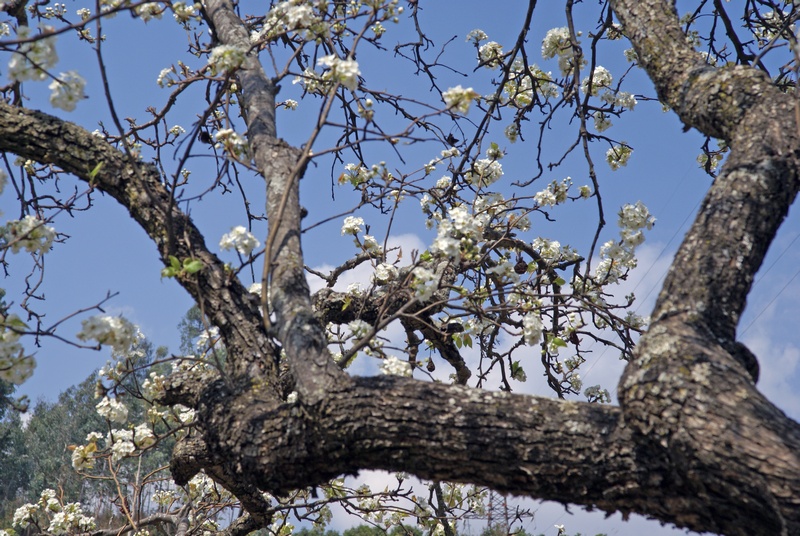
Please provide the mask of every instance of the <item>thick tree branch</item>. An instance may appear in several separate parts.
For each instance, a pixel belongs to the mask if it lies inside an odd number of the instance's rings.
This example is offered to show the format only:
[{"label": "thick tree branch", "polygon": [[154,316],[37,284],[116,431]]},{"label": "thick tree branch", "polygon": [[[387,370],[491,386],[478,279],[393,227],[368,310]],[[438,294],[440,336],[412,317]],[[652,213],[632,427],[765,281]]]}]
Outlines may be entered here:
[{"label": "thick tree branch", "polygon": [[[295,378],[297,391],[309,402],[321,400],[335,383],[346,382],[347,378],[336,365],[327,350],[327,340],[324,330],[312,312],[309,288],[305,276],[302,250],[300,241],[301,227],[300,223],[299,182],[304,171],[299,163],[301,152],[276,138],[275,117],[275,86],[266,76],[256,56],[251,54],[236,75],[242,89],[242,107],[248,128],[248,137],[257,168],[266,181],[267,195],[267,214],[270,226],[270,240],[267,246],[270,280],[265,282],[263,299],[265,303],[269,292],[269,313],[275,313],[276,335],[288,357]],[[228,0],[208,0],[204,5],[221,43],[246,49],[250,48],[249,33]]]},{"label": "thick tree branch", "polygon": [[647,480],[646,472],[637,475],[637,465],[626,430],[619,426],[619,409],[610,406],[592,405],[436,384],[395,377],[355,378],[356,387],[331,393],[317,410],[301,403],[276,405],[251,393],[229,393],[220,383],[215,404],[201,406],[201,419],[224,423],[213,431],[214,440],[223,445],[248,445],[246,449],[230,450],[242,477],[256,482],[260,488],[277,495],[298,487],[313,486],[341,474],[353,474],[364,468],[411,472],[426,479],[476,483],[515,493],[523,492],[549,499],[595,505],[614,510],[620,507],[607,499],[623,495],[633,500]]},{"label": "thick tree branch", "polygon": [[672,478],[681,480],[691,500],[703,502],[692,512],[659,518],[696,530],[735,534],[800,534],[800,518],[796,490],[800,484],[800,427],[757,393],[749,376],[758,377],[755,357],[733,338],[756,271],[798,191],[798,132],[792,99],[773,86],[763,73],[749,67],[712,68],[685,41],[672,3],[661,0],[638,1],[620,0],[611,2],[661,98],[670,105],[686,125],[729,142],[731,155],[707,195],[694,224],[677,253],[657,303],[650,330],[644,335],[619,388],[626,423],[637,431],[639,446],[662,447],[675,469]]},{"label": "thick tree branch", "polygon": [[689,312],[702,318],[717,338],[732,341],[753,277],[798,190],[798,151],[800,147],[794,99],[778,90],[764,74],[754,68],[742,66],[719,68],[710,67],[687,43],[671,3],[663,0],[651,0],[646,2],[616,1],[613,6],[661,98],[671,106],[687,126],[697,128],[706,135],[725,139],[731,147],[731,156],[707,195],[696,221],[677,255],[656,307],[654,319],[679,312]]},{"label": "thick tree branch", "polygon": [[[205,267],[194,275],[179,275],[176,279],[192,296],[214,325],[218,326],[228,351],[231,368],[228,372],[233,377],[264,376],[267,383],[277,385],[276,350],[263,330],[258,304],[242,285],[206,247],[204,238],[188,216],[178,209],[161,181],[157,167],[141,162],[131,162],[125,154],[78,126],[41,112],[11,106],[0,102],[0,151],[7,151],[38,162],[52,164],[74,175],[91,186],[110,195],[128,210],[131,216],[155,243],[164,266],[170,266],[169,256],[198,259]],[[168,236],[177,236],[176,251],[170,251]]]}]

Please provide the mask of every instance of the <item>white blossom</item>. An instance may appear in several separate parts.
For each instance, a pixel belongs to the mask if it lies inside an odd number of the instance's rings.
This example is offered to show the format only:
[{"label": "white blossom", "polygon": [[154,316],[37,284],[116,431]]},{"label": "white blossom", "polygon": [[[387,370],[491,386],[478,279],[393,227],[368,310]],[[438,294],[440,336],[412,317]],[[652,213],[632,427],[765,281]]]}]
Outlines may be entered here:
[{"label": "white blossom", "polygon": [[85,81],[76,71],[69,71],[65,73],[60,73],[58,79],[55,80],[48,86],[51,91],[50,102],[54,107],[62,109],[66,111],[73,111],[79,101],[85,98],[84,88],[85,86]]},{"label": "white blossom", "polygon": [[38,508],[35,504],[28,503],[16,509],[12,520],[12,524],[14,527],[25,528],[29,526],[33,522],[35,513],[37,512]]},{"label": "white blossom", "polygon": [[401,360],[394,356],[387,356],[383,361],[380,367],[381,373],[386,375],[411,376],[412,370],[409,363]]},{"label": "white blossom", "polygon": [[634,110],[637,101],[634,95],[630,93],[626,92],[617,92],[615,99],[615,104],[622,108],[626,108],[630,110]]},{"label": "white blossom", "polygon": [[358,319],[348,323],[348,327],[351,331],[353,338],[360,339],[366,336],[371,330],[371,326],[363,320]]},{"label": "white blossom", "polygon": [[351,90],[355,90],[358,85],[358,77],[360,73],[359,67],[357,62],[353,60],[343,60],[334,55],[328,55],[319,59],[317,64],[329,69],[325,74],[334,81]]},{"label": "white blossom", "polygon": [[471,42],[477,44],[481,41],[488,39],[488,35],[482,30],[478,29],[474,29],[468,33],[466,37],[466,41]]},{"label": "white blossom", "polygon": [[90,469],[94,467],[94,458],[93,453],[96,449],[96,444],[91,444],[89,445],[79,445],[72,451],[71,460],[71,464],[76,471]]},{"label": "white blossom", "polygon": [[247,50],[233,45],[219,45],[213,48],[209,59],[209,64],[212,74],[231,74],[243,64],[246,58]]},{"label": "white blossom", "polygon": [[412,272],[413,278],[411,287],[414,292],[414,296],[421,302],[429,300],[438,289],[439,279],[433,271],[422,266],[416,266]]},{"label": "white blossom", "polygon": [[146,399],[152,400],[165,392],[166,386],[166,377],[153,371],[154,372],[150,372],[149,376],[142,384],[142,392]]},{"label": "white blossom", "polygon": [[9,315],[2,319],[2,329],[0,329],[0,379],[18,385],[22,383],[31,376],[36,365],[34,358],[24,354],[23,346],[19,341],[21,335],[18,330],[28,328],[16,315]]},{"label": "white blossom", "polygon": [[[574,53],[568,27],[561,27],[549,30],[543,40],[542,49],[542,56],[546,59],[557,57],[560,70],[563,75],[569,75],[574,67]],[[586,60],[580,57],[580,67],[586,64]]]},{"label": "white blossom", "polygon": [[173,11],[173,16],[176,21],[180,23],[185,23],[194,18],[199,18],[199,12],[201,5],[198,3],[188,4],[179,1],[171,4]]},{"label": "white blossom", "polygon": [[537,313],[530,311],[522,318],[523,328],[523,339],[526,344],[530,346],[536,345],[540,342],[543,332],[544,327],[540,317]]},{"label": "white blossom", "polygon": [[195,409],[185,408],[180,411],[178,415],[178,419],[181,423],[185,424],[189,424],[195,421]]},{"label": "white blossom", "polygon": [[240,156],[247,153],[247,144],[246,140],[232,129],[220,129],[215,135],[215,148],[219,149],[223,149],[233,156]]},{"label": "white blossom", "polygon": [[470,170],[464,175],[467,182],[476,186],[487,186],[497,181],[503,174],[502,165],[496,159],[480,159],[474,162]]},{"label": "white blossom", "polygon": [[29,252],[34,252],[45,253],[49,251],[55,238],[56,233],[54,228],[46,225],[43,221],[32,215],[27,215],[21,220],[14,220],[10,221],[3,227],[2,238],[4,240],[6,247],[10,247],[13,253],[17,253],[23,248]]},{"label": "white blossom", "polygon": [[479,94],[470,87],[465,89],[460,84],[443,92],[442,96],[448,109],[454,109],[463,114],[467,113],[473,100],[479,99]]},{"label": "white blossom", "polygon": [[398,274],[398,269],[393,265],[386,263],[380,263],[375,269],[373,276],[373,280],[378,283],[387,283],[397,278]]},{"label": "white blossom", "polygon": [[134,443],[129,440],[120,440],[114,442],[111,448],[112,455],[111,457],[113,462],[118,462],[122,459],[134,453],[136,449]]},{"label": "white blossom", "polygon": [[503,55],[502,47],[499,43],[492,41],[482,45],[479,49],[479,57],[482,64],[486,67],[494,70],[502,64],[502,53]]},{"label": "white blossom", "polygon": [[104,315],[97,315],[82,321],[82,330],[77,334],[77,338],[84,341],[92,339],[103,345],[110,345],[115,351],[120,352],[128,351],[133,344],[137,341],[140,335],[137,327],[127,320],[121,317],[115,317]]},{"label": "white blossom", "polygon": [[591,90],[591,95],[597,95],[600,89],[606,88],[606,89],[610,88],[613,80],[611,73],[605,68],[601,66],[596,66],[592,75],[584,78],[581,83],[581,91],[584,93],[588,93],[590,80],[592,85]]},{"label": "white blossom", "polygon": [[259,240],[243,226],[237,226],[232,228],[230,233],[226,233],[221,239],[219,244],[221,249],[226,250],[234,249],[241,254],[246,256],[251,254],[253,250],[260,246]]},{"label": "white blossom", "polygon": [[141,449],[144,449],[154,444],[155,442],[155,437],[152,430],[145,424],[141,424],[136,426],[134,430],[134,442],[137,447]]},{"label": "white blossom", "polygon": [[603,132],[613,125],[610,120],[608,115],[601,111],[595,111],[593,114],[594,126],[597,132]]},{"label": "white blossom", "polygon": [[525,71],[523,61],[515,61],[509,74],[508,80],[504,86],[504,90],[515,107],[523,108],[531,104],[537,94],[545,98],[557,98],[559,95],[559,88],[553,81],[551,72],[545,72],[535,64],[528,67],[528,72]]},{"label": "white blossom", "polygon": [[117,399],[116,398],[112,399],[105,396],[96,406],[97,413],[101,416],[113,422],[124,423],[127,421],[128,413],[128,408]]},{"label": "white blossom", "polygon": [[566,27],[561,27],[548,30],[542,44],[542,54],[543,58],[548,59],[562,54],[571,48],[569,29]]},{"label": "white blossom", "polygon": [[632,153],[632,149],[628,146],[623,144],[614,146],[607,151],[606,156],[606,160],[613,171],[616,170],[626,165]]},{"label": "white blossom", "polygon": [[362,247],[364,251],[371,253],[378,254],[382,253],[382,248],[375,237],[371,235],[364,235]]},{"label": "white blossom", "polygon": [[341,230],[341,234],[344,235],[350,234],[351,235],[356,235],[362,232],[362,227],[365,223],[362,217],[347,216],[344,220]]},{"label": "white blossom", "polygon": [[304,32],[299,32],[304,38],[309,40],[329,35],[330,26],[315,13],[312,7],[303,0],[290,0],[275,3],[273,7],[268,14],[261,30],[251,35],[251,42],[257,42],[263,39],[270,40],[288,32],[302,30]]},{"label": "white blossom", "polygon": [[163,6],[157,2],[151,2],[142,4],[134,8],[134,13],[140,17],[142,21],[147,22],[153,19],[160,19],[163,12]]},{"label": "white blossom", "polygon": [[568,177],[560,182],[553,181],[543,190],[534,195],[534,199],[539,206],[554,206],[558,204],[564,203],[567,199],[568,190],[572,183],[571,178]]},{"label": "white blossom", "polygon": [[176,73],[173,67],[169,67],[161,70],[159,75],[157,79],[157,83],[159,87],[169,87],[175,84],[175,80],[172,79],[172,75]]},{"label": "white blossom", "polygon": [[[16,52],[12,54],[8,66],[8,74],[11,79],[16,81],[35,80],[45,80],[47,76],[46,70],[53,68],[58,61],[55,45],[56,37],[51,36],[41,38],[22,44]],[[21,40],[32,38],[29,26],[20,26],[17,30],[17,38]],[[54,28],[50,26],[40,26],[41,34],[45,35],[53,32]]]},{"label": "white blossom", "polygon": [[651,229],[656,221],[647,208],[640,200],[633,204],[627,204],[622,207],[618,213],[618,225],[620,228],[636,230],[644,228]]}]

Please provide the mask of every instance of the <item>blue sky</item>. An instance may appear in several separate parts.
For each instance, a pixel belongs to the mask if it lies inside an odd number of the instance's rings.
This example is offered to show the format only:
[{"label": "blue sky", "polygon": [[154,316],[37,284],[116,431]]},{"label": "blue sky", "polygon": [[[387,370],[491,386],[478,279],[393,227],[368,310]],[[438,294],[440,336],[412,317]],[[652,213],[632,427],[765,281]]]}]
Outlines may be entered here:
[{"label": "blue sky", "polygon": [[[107,292],[120,292],[105,308],[109,314],[122,314],[137,324],[154,343],[178,352],[177,324],[192,302],[173,280],[162,280],[155,247],[112,199],[95,195],[92,211],[56,217],[54,227],[70,237],[46,257],[45,303],[41,307],[51,322],[103,299]],[[670,260],[712,179],[704,175],[695,161],[703,139],[695,131],[685,132],[673,114],[662,112],[657,102],[640,102],[635,111],[616,121],[609,134],[636,147],[628,167],[612,173],[602,160],[606,147],[593,148],[601,180],[608,222],[603,239],[616,237],[616,212],[621,204],[642,200],[658,220],[640,251],[640,266],[624,286],[624,292],[636,291],[639,314],[649,313]],[[799,349],[795,337],[800,289],[798,274],[800,224],[793,210],[773,245],[756,283],[740,327],[741,338],[761,360],[762,378],[758,386],[781,408],[795,418],[800,417]],[[180,59],[194,67],[204,62],[185,53],[186,33],[170,19],[143,24],[123,14],[105,23],[105,54],[113,98],[120,116],[146,121],[145,107],[162,105],[170,92],[155,85],[159,71]],[[487,93],[492,73],[484,70],[473,73],[475,48],[464,40],[467,32],[477,27],[509,49],[525,13],[521,2],[495,2],[489,17],[484,2],[442,2],[422,2],[427,29],[441,43],[454,36],[443,57],[458,64],[467,77],[441,71],[442,87],[462,84]],[[60,391],[82,380],[109,358],[108,352],[81,351],[56,341],[45,341],[36,351],[37,371],[18,393],[54,401]],[[101,120],[111,129],[93,51],[65,35],[59,39],[60,70],[77,69],[87,80],[88,98],[70,115],[54,110],[48,105],[46,84],[27,83],[30,105],[66,118],[93,130]],[[570,532],[634,535],[646,530],[653,536],[676,533],[655,523],[623,523],[616,518],[603,521],[601,515],[569,516],[559,505],[544,505],[529,532],[555,534],[552,524],[564,523]],[[358,57],[368,86],[428,98],[428,80],[414,75],[409,65],[391,56],[391,51],[379,54],[365,50]],[[331,171],[328,164],[310,168],[301,184],[303,200],[313,222],[352,209],[354,194],[336,186],[336,200],[331,199]],[[243,224],[242,200],[234,193],[191,205],[191,215],[206,234],[207,244],[215,249],[220,237],[233,226]],[[578,246],[586,243],[594,228],[596,215],[583,203],[554,210],[555,223],[536,222],[543,236]],[[339,235],[340,219],[305,235],[306,264],[317,267],[339,263],[355,252],[350,239]],[[558,70],[554,60],[542,61],[539,51],[542,37],[549,28],[565,25],[562,3],[548,2],[537,9],[527,47],[530,58],[546,70]],[[408,249],[429,245],[436,234],[425,229],[416,202],[410,199],[393,228],[392,240]],[[279,111],[278,134],[294,144],[303,143],[319,102],[308,99],[295,111]],[[598,352],[596,361],[586,364],[585,381],[613,389],[623,366],[614,353]],[[497,140],[509,153],[504,162],[507,180],[528,177],[534,156],[532,143],[511,145],[498,135]],[[562,167],[544,175],[532,189],[571,175],[576,186],[587,183],[585,161],[570,156]],[[189,128],[202,107],[200,88],[193,90],[167,121]],[[15,256],[5,286],[14,301],[30,263],[23,255]],[[208,185],[215,175],[211,159],[193,159],[189,164],[198,191]],[[554,159],[571,141],[571,129],[558,126],[550,133],[545,160]],[[598,61],[614,73],[628,68],[621,51],[630,45],[619,41]],[[641,71],[629,74],[627,91],[653,96],[652,86]],[[12,191],[8,188],[0,198],[4,218],[16,218],[20,212]],[[388,24],[384,42],[390,49],[409,29]],[[411,149],[409,166],[425,164],[437,151]],[[591,30],[591,6],[579,6],[577,24]],[[378,145],[366,149],[369,162],[392,158]],[[300,98],[298,87],[285,82],[279,98]],[[387,227],[373,212],[359,213],[380,232]],[[251,181],[246,185],[255,205],[260,203],[260,183]],[[70,337],[80,329],[77,319],[64,324],[62,334]],[[318,147],[322,147],[336,132],[324,132]],[[69,13],[85,5],[80,2],[67,2]],[[221,257],[233,263],[237,257],[227,251]],[[538,391],[535,379],[522,390]],[[6,62],[0,57],[0,77]],[[357,370],[368,373],[371,364]],[[433,58],[438,48],[427,52]]]}]

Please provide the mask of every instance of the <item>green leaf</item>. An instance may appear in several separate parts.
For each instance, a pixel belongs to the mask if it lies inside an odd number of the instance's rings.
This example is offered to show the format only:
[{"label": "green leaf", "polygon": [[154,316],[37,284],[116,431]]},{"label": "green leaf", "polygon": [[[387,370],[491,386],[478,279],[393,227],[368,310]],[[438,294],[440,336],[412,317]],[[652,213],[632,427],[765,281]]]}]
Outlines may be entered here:
[{"label": "green leaf", "polygon": [[562,338],[558,337],[553,337],[550,342],[553,345],[557,347],[566,347],[566,343]]},{"label": "green leaf", "polygon": [[170,264],[170,268],[172,268],[176,270],[180,270],[181,266],[181,264],[178,258],[174,256],[170,255],[169,258]]},{"label": "green leaf", "polygon": [[460,349],[463,345],[462,338],[460,334],[454,334],[453,333],[452,338],[456,347]]},{"label": "green leaf", "polygon": [[423,262],[427,262],[431,260],[433,258],[431,253],[427,250],[423,252],[422,252],[420,256],[420,260]]},{"label": "green leaf", "polygon": [[472,337],[468,334],[464,334],[463,337],[464,344],[470,348],[472,348],[473,344]]},{"label": "green leaf", "polygon": [[563,286],[566,282],[563,278],[559,277],[552,283],[558,286]]},{"label": "green leaf", "polygon": [[200,260],[187,258],[188,259],[184,259],[183,265],[183,269],[187,274],[193,274],[201,270],[204,266]]},{"label": "green leaf", "polygon": [[94,181],[94,180],[102,168],[105,162],[101,161],[91,170],[89,174],[90,182]]}]

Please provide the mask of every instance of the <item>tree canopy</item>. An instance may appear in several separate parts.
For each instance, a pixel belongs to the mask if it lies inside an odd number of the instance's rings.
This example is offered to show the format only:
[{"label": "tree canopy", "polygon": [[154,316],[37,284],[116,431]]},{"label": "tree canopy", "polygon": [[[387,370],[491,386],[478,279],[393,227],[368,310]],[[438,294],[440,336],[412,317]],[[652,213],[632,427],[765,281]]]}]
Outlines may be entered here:
[{"label": "tree canopy", "polygon": [[[615,0],[587,3],[566,0],[552,28],[536,26],[556,5],[529,1],[500,36],[486,33],[478,16],[471,31],[448,37],[448,22],[426,18],[426,2],[290,0],[264,4],[211,0],[199,3],[110,0],[79,6],[15,0],[0,2],[0,48],[8,59],[0,116],[5,189],[16,193],[21,213],[2,228],[2,261],[7,272],[18,263],[29,269],[15,299],[2,302],[1,379],[20,384],[34,371],[32,345],[51,338],[79,348],[112,347],[112,357],[95,386],[102,426],[70,446],[73,469],[116,487],[119,522],[101,529],[83,504],[69,502],[63,490],[48,489],[13,515],[16,528],[52,533],[214,532],[235,536],[261,530],[284,536],[294,531],[290,515],[324,527],[334,504],[386,529],[412,520],[425,532],[453,536],[456,520],[480,512],[488,489],[612,512],[637,513],[690,530],[736,535],[800,533],[800,427],[758,391],[759,360],[735,335],[755,274],[797,194],[800,105],[795,89],[799,64],[795,26],[800,7],[789,1],[685,2]],[[154,247],[165,283],[181,285],[197,306],[185,319],[182,355],[148,354],[140,329],[123,316],[104,313],[115,297],[78,299],[67,317],[51,320],[44,291],[50,250],[70,247],[70,237],[58,232],[58,219],[93,210],[102,195],[120,204],[116,217],[134,221]],[[650,99],[706,138],[700,161],[712,180],[694,223],[679,248],[650,317],[636,313],[633,295],[619,292],[655,219],[641,201],[607,206],[607,178],[634,158],[636,146],[614,133]],[[106,49],[117,39],[136,49],[136,30],[144,25],[181,34],[182,57],[147,58],[162,63],[147,108],[130,111],[117,85]],[[597,348],[610,348],[627,362],[612,400],[613,386],[584,385],[581,374]],[[393,472],[396,488],[351,488],[343,477],[372,469]],[[90,83],[85,72],[58,69],[61,41],[94,58]],[[93,124],[78,124],[62,113],[93,104],[104,109]],[[220,237],[205,229],[204,210],[224,212],[229,230]],[[551,396],[523,394],[527,377],[542,374]],[[591,219],[580,236],[561,225],[569,211]],[[303,252],[331,247],[327,266],[308,266]],[[430,229],[429,243],[409,248],[397,235]],[[156,464],[158,448],[175,441],[168,467]],[[645,89],[629,87],[640,69],[652,83]],[[408,488],[410,476],[431,482],[422,493]],[[585,181],[566,177],[562,169],[579,169]],[[78,334],[64,329],[75,318],[82,320]],[[641,127],[637,139],[661,135]]]}]

